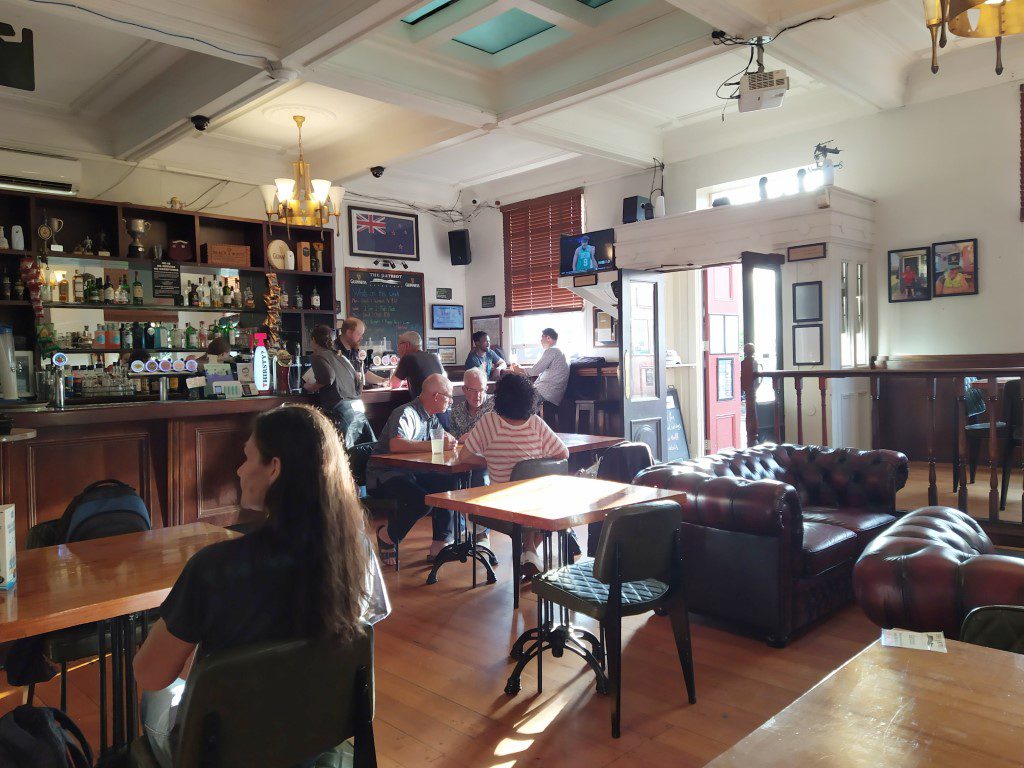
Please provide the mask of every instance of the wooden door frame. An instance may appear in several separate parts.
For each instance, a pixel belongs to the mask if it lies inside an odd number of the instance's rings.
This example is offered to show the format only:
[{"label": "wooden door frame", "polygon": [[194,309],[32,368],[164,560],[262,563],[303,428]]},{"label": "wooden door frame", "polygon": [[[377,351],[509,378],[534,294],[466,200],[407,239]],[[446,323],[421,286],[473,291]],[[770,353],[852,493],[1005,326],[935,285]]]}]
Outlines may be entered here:
[{"label": "wooden door frame", "polygon": [[[742,302],[744,343],[747,343],[756,336],[754,332],[753,297],[753,269],[758,268],[766,268],[774,270],[777,276],[776,283],[776,350],[779,369],[785,369],[783,327],[783,309],[782,266],[786,260],[784,254],[743,251],[741,255],[743,296]],[[780,425],[780,434],[773,437],[777,442],[785,442],[785,398],[784,391],[780,390],[777,394],[783,402],[779,403]],[[761,419],[760,413],[758,423],[765,425],[763,431],[769,427],[774,431],[774,419]]]}]

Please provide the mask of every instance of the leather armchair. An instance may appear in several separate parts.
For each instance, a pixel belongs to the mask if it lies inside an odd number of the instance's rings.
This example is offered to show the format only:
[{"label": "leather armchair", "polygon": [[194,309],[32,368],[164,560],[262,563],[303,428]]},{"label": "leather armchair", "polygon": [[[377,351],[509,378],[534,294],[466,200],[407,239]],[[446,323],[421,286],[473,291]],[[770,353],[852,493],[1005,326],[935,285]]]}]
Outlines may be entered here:
[{"label": "leather armchair", "polygon": [[1024,605],[1024,558],[1000,554],[976,521],[960,511],[945,507],[926,507],[907,515],[871,543],[862,554],[854,570],[854,592],[859,603],[869,618],[880,627],[897,627],[918,631],[943,631],[947,638],[958,639],[963,621],[971,610],[986,605]]},{"label": "leather armchair", "polygon": [[862,548],[896,519],[895,496],[907,479],[907,458],[896,452],[765,444],[742,450],[732,450],[694,460],[657,465],[639,473],[634,483],[688,492],[688,503],[683,506],[683,544],[687,597],[690,610],[735,623],[766,637],[769,644],[783,647],[795,631],[834,611],[852,598],[851,571]]}]

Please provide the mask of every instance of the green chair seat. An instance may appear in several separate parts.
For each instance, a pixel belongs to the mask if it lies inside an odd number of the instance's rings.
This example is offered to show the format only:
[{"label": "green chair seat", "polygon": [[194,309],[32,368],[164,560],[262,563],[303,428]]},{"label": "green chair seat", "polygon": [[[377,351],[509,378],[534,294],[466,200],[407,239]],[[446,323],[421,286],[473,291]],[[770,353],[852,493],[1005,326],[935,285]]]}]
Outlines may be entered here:
[{"label": "green chair seat", "polygon": [[[965,430],[970,433],[974,432],[988,431],[991,425],[987,422],[982,422],[984,423],[971,424],[965,425]],[[996,427],[998,431],[1006,428],[1006,423],[1002,421],[996,421]]]},{"label": "green chair seat", "polygon": [[[586,558],[573,564],[546,572],[536,578],[533,588],[536,595],[598,620],[603,620],[607,612],[610,585],[599,580],[594,575],[594,559]],[[622,583],[622,615],[635,615],[650,611],[661,604],[669,589],[669,585],[655,578]]]},{"label": "green chair seat", "polygon": [[[313,768],[353,768],[354,762],[353,746],[347,742],[338,747],[320,755],[313,764]],[[132,742],[130,749],[130,765],[134,768],[161,768],[150,747],[147,739],[143,737]]]},{"label": "green chair seat", "polygon": [[1024,606],[984,606],[972,610],[965,618],[962,625],[960,639],[964,642],[1024,655]]}]

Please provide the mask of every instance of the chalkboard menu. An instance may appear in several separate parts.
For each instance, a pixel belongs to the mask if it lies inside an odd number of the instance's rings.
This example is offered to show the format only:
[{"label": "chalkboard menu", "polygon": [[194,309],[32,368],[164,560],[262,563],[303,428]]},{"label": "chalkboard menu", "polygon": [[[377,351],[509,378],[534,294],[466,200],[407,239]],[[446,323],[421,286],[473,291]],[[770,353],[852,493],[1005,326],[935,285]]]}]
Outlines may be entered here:
[{"label": "chalkboard menu", "polygon": [[688,460],[690,456],[685,428],[681,414],[680,401],[676,387],[669,387],[667,391],[667,452],[666,461],[675,460]]},{"label": "chalkboard menu", "polygon": [[346,268],[346,310],[349,315],[361,319],[367,328],[361,346],[378,352],[397,352],[397,336],[407,331],[415,331],[423,337],[425,333],[424,273],[354,268]]}]

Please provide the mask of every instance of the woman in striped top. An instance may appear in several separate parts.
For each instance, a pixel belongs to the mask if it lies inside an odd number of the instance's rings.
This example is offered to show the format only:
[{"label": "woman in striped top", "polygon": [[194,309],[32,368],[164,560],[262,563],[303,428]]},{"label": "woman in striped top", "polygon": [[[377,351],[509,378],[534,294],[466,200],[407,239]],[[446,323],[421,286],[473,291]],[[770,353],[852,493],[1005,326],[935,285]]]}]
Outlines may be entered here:
[{"label": "woman in striped top", "polygon": [[[569,454],[567,448],[553,431],[536,413],[539,400],[535,388],[527,377],[517,374],[506,374],[498,383],[494,397],[494,410],[483,415],[464,440],[464,448],[486,460],[488,474],[492,483],[507,482],[515,465],[523,460],[544,458],[567,459]],[[541,570],[541,561],[537,551],[541,535],[528,529],[524,532],[523,573],[530,578]]]}]

